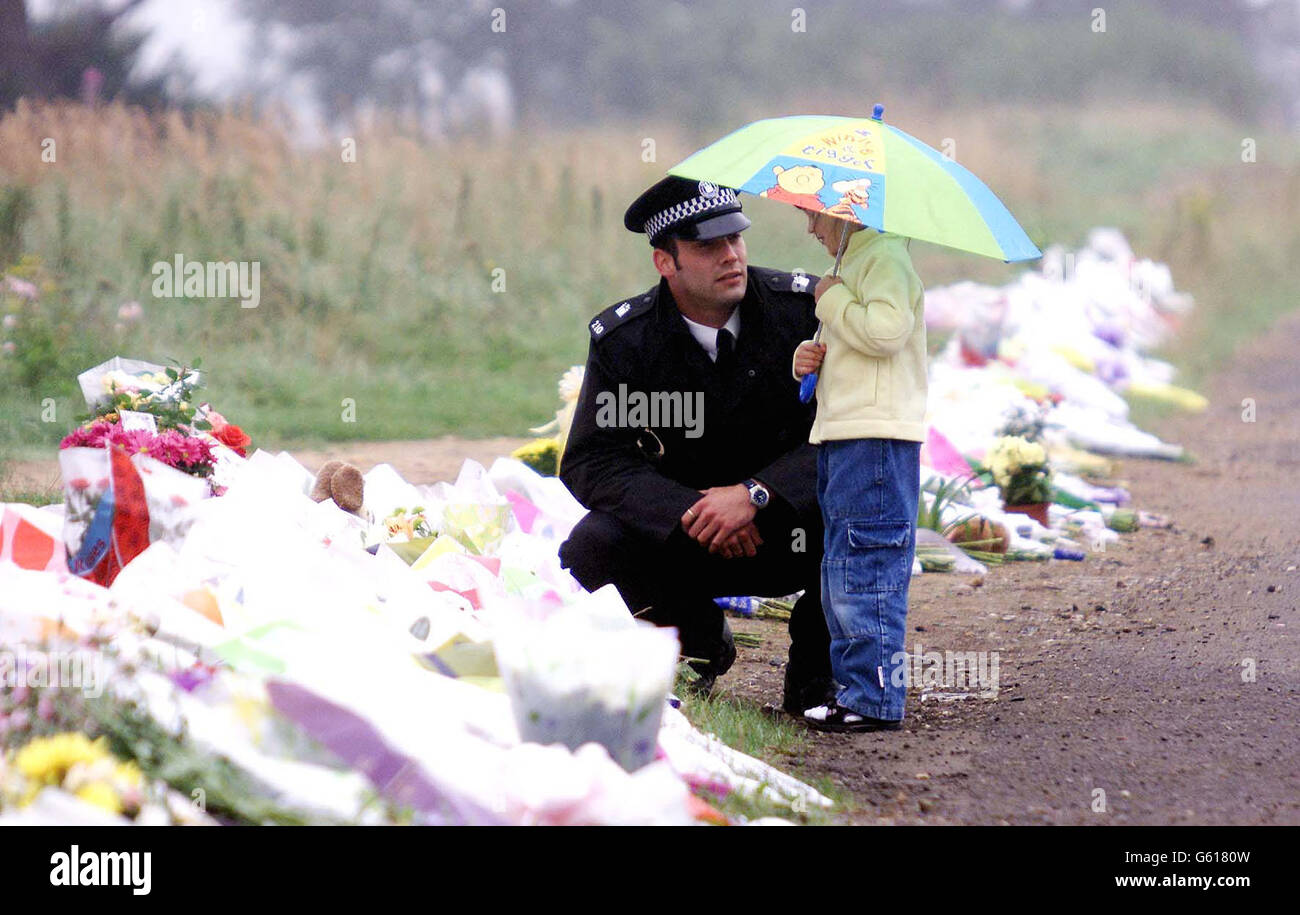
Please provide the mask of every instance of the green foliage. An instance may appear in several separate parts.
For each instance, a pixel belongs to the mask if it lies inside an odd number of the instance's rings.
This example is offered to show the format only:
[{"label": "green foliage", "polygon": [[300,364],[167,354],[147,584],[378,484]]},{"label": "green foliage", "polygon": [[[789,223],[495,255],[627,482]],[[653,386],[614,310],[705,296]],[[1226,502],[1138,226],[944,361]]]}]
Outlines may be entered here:
[{"label": "green foliage", "polygon": [[0,188],[0,263],[9,263],[18,259],[22,249],[23,230],[32,210],[32,196],[30,188],[20,185],[7,185]]},{"label": "green foliage", "polygon": [[[704,732],[714,734],[728,746],[785,770],[805,752],[809,744],[806,728],[784,715],[777,716],[764,711],[749,701],[716,693],[710,698],[689,698],[683,702],[682,711],[695,727]],[[796,814],[789,806],[756,796],[747,796],[733,791],[721,797],[705,791],[704,798],[723,813],[733,818],[755,819],[766,815],[815,823],[828,822],[831,812],[815,809]],[[817,784],[818,790],[836,800],[836,796],[823,784]],[[680,681],[677,693],[691,695],[682,690]]]},{"label": "green foliage", "polygon": [[36,291],[34,297],[16,292],[10,282],[0,287],[0,310],[8,317],[3,335],[7,345],[0,361],[0,382],[9,394],[20,393],[38,399],[70,395],[76,390],[75,375],[106,357],[105,343],[110,336],[103,315],[89,302],[91,291],[68,287],[44,267],[39,257],[28,256],[4,272],[9,277]]},{"label": "green foliage", "polygon": [[106,737],[114,756],[136,762],[148,777],[163,781],[183,795],[190,796],[197,791],[203,792],[205,811],[227,823],[247,825],[307,825],[312,821],[301,812],[282,807],[270,800],[274,791],[224,757],[199,749],[185,739],[167,731],[144,709],[133,703],[107,696],[85,702],[85,708],[97,731]]},{"label": "green foliage", "polygon": [[964,522],[966,518],[955,520],[946,524],[942,521],[943,511],[951,505],[964,503],[968,500],[970,479],[959,479],[945,480],[932,476],[926,480],[922,487],[924,491],[931,494],[933,498],[928,504],[924,498],[919,500],[918,509],[917,527],[931,530],[943,534]]}]

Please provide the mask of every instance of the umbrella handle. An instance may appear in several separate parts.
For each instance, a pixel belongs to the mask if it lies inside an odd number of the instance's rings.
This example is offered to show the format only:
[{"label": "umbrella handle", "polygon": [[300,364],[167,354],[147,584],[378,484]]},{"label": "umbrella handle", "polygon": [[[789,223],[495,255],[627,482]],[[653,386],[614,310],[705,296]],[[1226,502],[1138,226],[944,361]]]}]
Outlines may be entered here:
[{"label": "umbrella handle", "polygon": [[[799,399],[801,403],[806,403],[810,402],[815,392],[818,381],[819,373],[813,372],[804,376],[800,381]],[[819,321],[818,326],[813,338],[814,343],[819,342],[822,331],[822,325]]]},{"label": "umbrella handle", "polygon": [[838,276],[842,259],[848,240],[849,234],[847,221],[842,221],[841,235],[835,260],[831,276]]},{"label": "umbrella handle", "polygon": [[818,380],[818,373],[815,372],[804,375],[800,382],[799,399],[801,403],[809,403],[814,395]]}]

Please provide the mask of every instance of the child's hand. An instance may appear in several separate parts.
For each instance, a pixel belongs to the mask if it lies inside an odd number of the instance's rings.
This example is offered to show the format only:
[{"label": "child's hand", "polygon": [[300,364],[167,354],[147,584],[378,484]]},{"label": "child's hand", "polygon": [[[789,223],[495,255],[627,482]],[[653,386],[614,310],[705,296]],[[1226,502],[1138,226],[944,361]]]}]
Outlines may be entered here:
[{"label": "child's hand", "polygon": [[794,370],[796,375],[801,378],[809,374],[819,371],[826,352],[826,345],[809,341],[804,341],[797,348],[795,354]]},{"label": "child's hand", "polygon": [[819,280],[814,290],[814,294],[815,302],[819,302],[822,295],[830,288],[834,285],[843,283],[839,276],[826,275]]}]

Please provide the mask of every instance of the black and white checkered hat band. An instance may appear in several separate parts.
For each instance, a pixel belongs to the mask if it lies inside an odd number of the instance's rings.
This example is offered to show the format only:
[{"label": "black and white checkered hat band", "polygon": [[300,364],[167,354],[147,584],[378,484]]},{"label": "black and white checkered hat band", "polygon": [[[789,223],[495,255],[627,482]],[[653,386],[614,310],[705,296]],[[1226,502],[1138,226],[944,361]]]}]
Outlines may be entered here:
[{"label": "black and white checkered hat band", "polygon": [[652,239],[666,228],[682,220],[706,211],[734,206],[737,200],[736,192],[732,189],[719,187],[711,196],[699,196],[675,205],[651,217],[645,224],[645,232]]}]

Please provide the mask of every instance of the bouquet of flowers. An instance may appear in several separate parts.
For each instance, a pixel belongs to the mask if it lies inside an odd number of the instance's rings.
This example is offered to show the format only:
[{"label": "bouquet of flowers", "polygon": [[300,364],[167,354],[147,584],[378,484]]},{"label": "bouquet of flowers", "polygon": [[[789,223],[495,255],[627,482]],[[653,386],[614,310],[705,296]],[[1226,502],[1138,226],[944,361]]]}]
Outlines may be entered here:
[{"label": "bouquet of flowers", "polygon": [[1051,474],[1045,449],[1042,445],[1018,436],[1003,436],[996,441],[988,456],[987,466],[1007,505],[1025,505],[1051,502],[1052,495]]},{"label": "bouquet of flowers", "polygon": [[[85,420],[87,430],[102,423],[132,431],[147,431],[154,434],[176,432],[179,436],[226,446],[243,458],[252,440],[240,427],[230,422],[205,402],[196,407],[194,395],[203,383],[198,369],[202,361],[195,358],[193,366],[161,366],[141,361],[116,357],[79,375],[79,381],[91,413]],[[176,453],[177,436],[168,440],[156,442],[141,438],[135,442],[140,449],[127,449],[132,453],[148,453],[168,464],[198,476],[210,476],[214,460],[186,461],[187,452]],[[79,441],[64,446],[107,447],[114,442],[106,426],[94,435],[84,434]]]},{"label": "bouquet of flowers", "polygon": [[438,529],[430,521],[423,506],[416,506],[408,510],[403,507],[397,507],[384,519],[385,537],[386,542],[399,541],[412,541],[436,536]]},{"label": "bouquet of flowers", "polygon": [[61,789],[87,803],[112,813],[132,818],[140,812],[143,799],[143,776],[138,766],[131,762],[123,762],[112,755],[104,738],[93,740],[80,732],[65,732],[46,737],[35,737],[9,756],[0,790],[7,802],[1,806],[27,807],[47,787]]},{"label": "bouquet of flowers", "polygon": [[1042,404],[1032,402],[1032,405],[1017,405],[1008,410],[1004,415],[1004,422],[995,434],[1001,437],[1018,437],[1030,442],[1042,442],[1045,428],[1048,424],[1046,410]]},{"label": "bouquet of flowers", "polygon": [[71,572],[108,586],[120,569],[156,539],[178,539],[189,526],[188,506],[210,495],[222,494],[227,473],[242,460],[251,441],[245,432],[203,403],[196,406],[196,392],[203,382],[196,366],[166,366],[116,357],[77,377],[91,413],[59,444],[66,505],[64,537]]}]

